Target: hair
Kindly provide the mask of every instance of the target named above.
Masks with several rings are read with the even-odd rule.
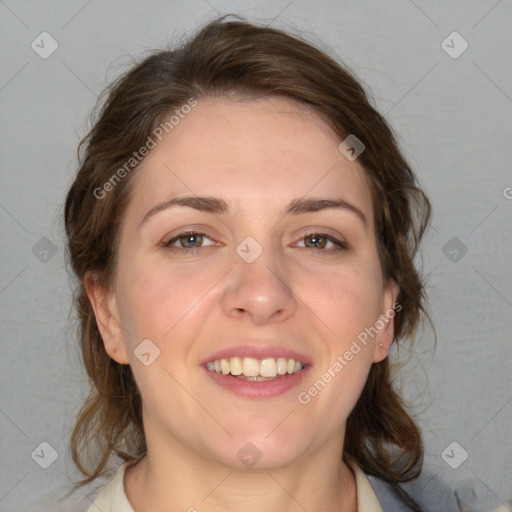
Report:
[[[399,287],[394,322],[394,342],[409,339],[412,344],[420,322],[429,318],[423,282],[413,261],[431,214],[430,203],[400,151],[392,129],[371,104],[362,86],[349,71],[324,52],[301,38],[276,29],[254,25],[243,21],[228,21],[223,17],[209,23],[173,50],[158,50],[134,66],[106,88],[97,120],[78,148],[80,167],[67,195],[64,214],[70,264],[77,279],[75,297],[81,355],[92,388],[78,413],[70,444],[73,461],[85,477],[78,485],[84,485],[105,474],[111,455],[115,454],[124,461],[134,461],[144,456],[146,449],[142,420],[141,397],[129,365],[122,365],[110,358],[106,352],[84,284],[86,273],[93,273],[103,287],[111,284],[116,264],[116,236],[133,187],[136,164],[131,170],[125,167],[136,151],[147,144],[154,131],[171,112],[194,100],[225,97],[244,99],[282,97],[308,106],[329,125],[342,140],[353,133],[366,147],[357,159],[365,171],[372,198],[378,252],[384,278],[395,280]],[[383,479],[402,495],[399,483],[414,479],[421,473],[424,451],[420,429],[407,409],[407,404],[392,385],[389,358],[373,364],[361,395],[347,422],[343,460],[354,459],[366,473]],[[421,510],[411,497],[404,498],[414,510]]]

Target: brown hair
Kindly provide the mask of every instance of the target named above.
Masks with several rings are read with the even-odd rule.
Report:
[[[184,44],[175,49],[155,52],[115,81],[110,87],[97,121],[80,146],[81,166],[67,196],[65,207],[65,223],[70,261],[78,282],[75,299],[79,320],[79,338],[84,365],[91,382],[91,390],[78,415],[71,439],[72,460],[86,477],[79,485],[87,484],[105,473],[111,455],[115,453],[124,461],[132,461],[143,456],[146,450],[142,421],[141,399],[129,365],[120,365],[107,355],[84,286],[84,276],[91,270],[107,287],[113,274],[116,257],[116,234],[128,200],[135,167],[105,193],[97,193],[132,156],[141,147],[169,113],[194,98],[228,96],[245,97],[280,96],[308,105],[331,126],[342,140],[352,133],[365,144],[365,151],[357,158],[365,169],[372,195],[377,243],[384,277],[394,279],[400,288],[397,301],[401,306],[394,317],[395,340],[412,339],[422,318],[428,318],[422,281],[412,261],[430,217],[430,204],[401,153],[391,129],[381,115],[372,107],[364,90],[352,74],[330,57],[300,38],[275,29],[222,18],[208,24]],[[390,361],[386,359],[372,366],[361,397],[348,418],[343,457],[354,459],[366,473],[382,478],[399,490],[398,483],[410,480],[419,475],[423,462],[423,447],[420,429],[407,411],[405,402],[391,385]]]

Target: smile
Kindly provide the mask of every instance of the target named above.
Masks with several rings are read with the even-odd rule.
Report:
[[[233,357],[229,358],[224,358],[212,361],[206,363],[206,369],[212,372],[235,376],[242,380],[253,381],[260,381],[271,380],[286,375],[290,375],[299,372],[305,368],[305,364],[294,359],[289,359],[281,357],[277,358],[270,357],[262,359],[258,359],[250,357]]]

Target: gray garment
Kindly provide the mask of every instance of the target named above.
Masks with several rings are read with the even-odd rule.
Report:
[[[423,512],[460,512],[455,493],[436,477],[430,474],[422,472],[421,476],[413,480],[400,485],[421,507]],[[410,512],[412,509],[402,502],[396,492],[388,483],[383,480],[373,476],[367,475],[377,497],[381,505],[383,512]]]

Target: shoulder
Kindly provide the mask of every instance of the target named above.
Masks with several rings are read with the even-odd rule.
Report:
[[[119,468],[113,479],[103,488],[87,512],[97,512],[99,509],[103,512],[134,512],[134,511],[127,498],[124,489],[124,472],[129,463],[124,463]]]
[[[422,512],[460,512],[454,492],[450,488],[434,475],[424,471],[419,477],[411,481],[400,484],[400,487],[409,495],[421,506]],[[383,512],[408,512],[412,509],[404,503],[397,492],[390,484],[379,478],[368,475],[368,478],[381,505]]]

